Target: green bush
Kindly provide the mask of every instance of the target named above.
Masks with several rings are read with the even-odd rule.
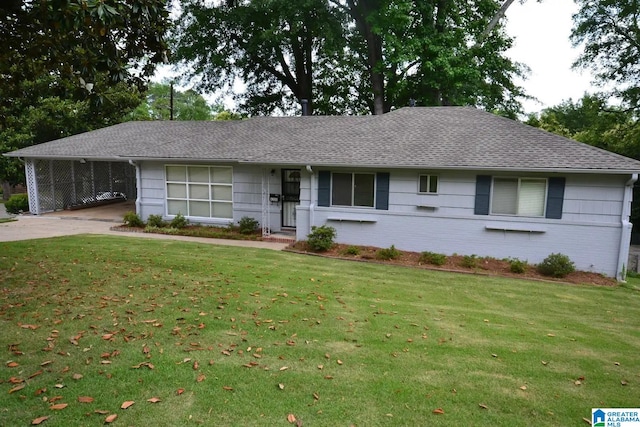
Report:
[[[259,222],[253,218],[245,216],[239,220],[238,224],[239,232],[242,234],[252,234],[257,230],[259,226]]]
[[[427,263],[438,266],[441,266],[445,264],[447,260],[447,256],[443,254],[426,251],[421,253],[419,260],[420,263]]]
[[[475,254],[473,255],[467,255],[463,256],[461,263],[462,267],[469,268],[477,268],[478,266],[478,258]]]
[[[356,246],[349,246],[343,250],[343,254],[347,255],[351,255],[356,256],[360,254],[360,248]]]
[[[552,253],[539,264],[538,263],[537,270],[544,275],[558,278],[562,278],[575,271],[575,266],[568,256],[560,253]]]
[[[333,246],[335,237],[336,237],[336,232],[335,228],[328,226],[324,225],[322,226],[312,226],[311,233],[307,235],[307,243],[312,250],[320,252],[325,251],[329,249]]]
[[[180,213],[179,213],[171,220],[170,225],[171,228],[180,229],[187,227],[188,223],[189,223],[187,219]]]
[[[401,254],[400,251],[397,250],[393,244],[391,247],[387,248],[379,249],[376,253],[376,258],[382,260],[390,260],[398,258]]]
[[[124,225],[130,227],[144,227],[144,223],[140,217],[139,215],[132,211],[130,211],[124,214],[123,221]]]
[[[7,212],[13,214],[17,214],[29,211],[29,203],[27,194],[15,194],[10,197],[5,203],[5,208]]]
[[[147,219],[147,226],[157,228],[162,228],[166,226],[167,224],[163,219],[161,215],[149,215]]]
[[[524,274],[528,268],[528,264],[526,260],[520,260],[516,258],[508,259],[510,272],[517,274]]]

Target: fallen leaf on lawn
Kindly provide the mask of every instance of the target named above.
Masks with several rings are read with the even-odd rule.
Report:
[[[321,370],[325,367],[321,364],[316,367],[320,370]]]
[[[112,333],[109,333],[102,335],[102,339],[105,340],[109,340],[113,338],[114,334]]]
[[[32,379],[36,377],[37,376],[41,375],[43,372],[43,370],[40,370],[36,372],[28,377],[30,379]]]
[[[333,379],[333,376],[329,375],[327,375],[323,378],[330,380]]]
[[[20,365],[16,362],[8,362],[7,365],[7,367],[12,368],[18,367]]]
[[[14,384],[20,384],[24,382],[24,380],[20,378],[15,377],[11,377],[8,381],[9,383]]]
[[[72,376],[72,378],[75,380],[79,380],[83,378],[83,375],[78,373],[77,373]]]
[[[49,400],[50,403],[53,403],[57,401],[62,399],[64,397],[60,396],[53,396],[55,397],[51,397]]]
[[[285,387],[284,384],[280,383],[279,382],[278,387],[280,390],[284,390]]]
[[[83,403],[92,403],[94,400],[94,398],[89,396],[80,396],[77,398],[78,402]]]
[[[9,394],[19,391],[25,388],[26,385],[24,383],[19,385],[18,385],[9,390]]]
[[[157,403],[161,401],[161,399],[157,397],[153,397],[149,399],[147,399],[147,402],[153,403]]]
[[[33,393],[37,396],[38,396],[46,392],[48,390],[45,388],[41,388],[37,390]]]
[[[342,365],[343,364],[342,360],[338,359],[337,362],[338,365]]]
[[[51,410],[60,410],[64,409],[69,405],[65,403],[58,403],[60,404],[55,404],[51,406],[50,407]]]
[[[222,388],[227,391],[233,391],[233,387],[227,386],[223,386]]]
[[[65,387],[65,385],[63,384],[55,384],[54,387],[58,389],[61,389]]]
[[[524,385],[519,388],[524,391],[525,390],[527,390],[527,386]]]
[[[121,408],[123,410],[128,408],[132,406],[135,402],[136,401],[126,401],[122,403]]]
[[[432,411],[433,414],[438,414],[436,415],[444,414],[444,410],[441,408],[437,408]]]
[[[555,334],[550,333],[546,335],[549,337],[555,337]]]
[[[23,324],[22,323],[21,328],[34,330],[38,328],[40,326],[29,324]]]
[[[629,384],[628,383],[626,380],[621,380],[621,385],[625,386]]]
[[[35,419],[30,423],[33,425],[38,425],[45,421],[49,418],[48,416],[44,416]]]
[[[592,423],[590,419],[583,417],[582,420],[590,425],[592,425]]]
[[[105,415],[109,413],[109,411],[105,410],[101,410],[97,409],[99,410],[94,410],[94,413],[101,415]]]
[[[199,364],[197,360],[195,362],[194,360],[193,367],[194,370],[198,370],[199,368]]]
[[[43,367],[48,365],[54,362],[50,360],[48,360],[43,362],[39,365]]]
[[[541,361],[542,365],[546,366],[548,363],[547,361]]]
[[[203,374],[201,373],[197,376],[196,381],[199,382],[203,382],[206,378],[207,377]]]
[[[319,394],[315,392],[314,391],[313,396],[314,400],[319,400],[320,398]]]
[[[183,394],[185,390],[186,389],[180,388],[178,390],[177,388],[176,394],[179,395]]]
[[[294,414],[288,414],[287,419],[289,423],[295,423],[297,420]]]
[[[578,386],[582,384],[583,383],[579,380],[577,380],[573,383],[577,386]]]
[[[105,423],[110,423],[114,422],[117,418],[118,417],[117,414],[113,414],[108,416],[105,418]]]
[[[488,409],[487,405],[485,404],[481,404],[483,403],[479,404],[480,407],[484,409]]]
[[[278,370],[283,371],[290,369],[288,368],[290,367],[285,366],[282,367]]]

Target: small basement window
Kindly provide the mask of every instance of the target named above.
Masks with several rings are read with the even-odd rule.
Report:
[[[419,177],[419,193],[430,194],[436,194],[438,191],[438,175],[420,174]]]

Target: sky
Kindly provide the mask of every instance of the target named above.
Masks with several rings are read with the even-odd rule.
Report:
[[[546,107],[555,106],[568,99],[578,100],[587,92],[592,93],[596,91],[591,82],[591,74],[586,70],[572,70],[571,65],[578,57],[580,50],[573,48],[569,39],[572,26],[572,16],[579,9],[573,0],[528,0],[523,4],[518,1],[514,2],[507,11],[506,32],[514,38],[514,45],[507,53],[511,58],[528,66],[532,70],[526,80],[518,82],[527,93],[539,101],[523,101],[525,113],[537,112]],[[170,70],[161,68],[153,80],[158,81],[171,75]],[[223,101],[228,108],[233,108],[233,103],[229,98]],[[203,94],[209,101],[214,101],[214,96]]]
[[[597,91],[591,83],[591,74],[586,70],[572,70],[571,65],[581,53],[579,49],[574,49],[569,39],[572,26],[572,15],[579,10],[572,0],[544,0],[541,4],[534,0],[527,0],[526,3],[514,2],[507,11],[507,33],[515,38],[514,45],[507,54],[513,59],[530,67],[531,73],[525,81],[519,82],[525,89],[528,94],[537,98],[539,102],[529,101],[523,102],[526,113],[536,112],[546,107],[555,106],[565,100],[572,99],[576,101],[582,97],[585,92],[591,93]]]

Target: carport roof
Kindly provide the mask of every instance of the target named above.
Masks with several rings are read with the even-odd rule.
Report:
[[[185,161],[236,162],[268,164],[450,169],[571,171],[621,173],[634,173],[640,170],[640,162],[471,107],[415,107],[400,109],[381,116],[258,117],[240,121],[160,121],[128,122],[22,149],[6,154],[13,157],[36,158],[73,158],[122,160],[151,159]]]

